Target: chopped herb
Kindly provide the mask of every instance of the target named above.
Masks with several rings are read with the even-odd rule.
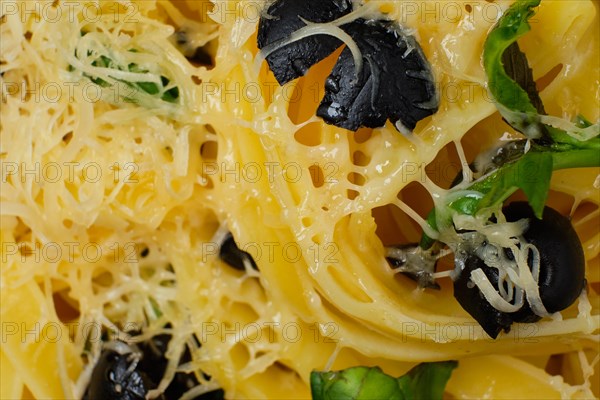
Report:
[[[149,297],[149,301],[153,312],[155,314],[151,317],[154,319],[160,318],[163,314],[158,303],[153,297]]]
[[[447,383],[453,370],[458,366],[457,361],[445,361],[447,362],[422,363],[412,369],[406,374],[399,378],[395,378],[386,374],[378,367],[354,367],[339,371],[325,372],[312,371],[311,376],[311,390],[313,400],[362,400],[371,399],[404,400],[414,399],[441,400]]]
[[[167,77],[160,75],[160,84],[153,82],[131,82],[121,79],[111,77],[115,81],[124,84],[133,91],[124,91],[120,95],[120,99],[127,103],[141,103],[136,94],[139,92],[145,95],[149,95],[156,99],[171,103],[178,103],[179,97],[179,87],[174,87],[168,88],[170,81]],[[151,72],[135,63],[130,63],[125,66],[117,64],[111,58],[104,55],[101,55],[90,64],[95,67],[103,68],[142,74],[150,73]],[[84,73],[83,75],[99,86],[105,88],[113,87],[113,83],[99,77]],[[74,67],[70,65],[68,71],[75,71]],[[130,52],[137,53],[137,49],[131,49]],[[92,54],[88,52],[88,57]],[[86,33],[82,32],[82,36]]]

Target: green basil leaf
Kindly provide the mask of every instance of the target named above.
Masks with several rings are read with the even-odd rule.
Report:
[[[519,188],[523,190],[537,217],[541,217],[548,193],[552,171],[556,169],[574,168],[600,165],[600,138],[596,137],[586,140],[579,140],[559,129],[541,124],[541,114],[545,114],[544,107],[536,88],[525,54],[520,51],[516,40],[531,30],[528,20],[534,13],[533,8],[540,4],[540,0],[517,0],[504,14],[487,36],[484,46],[483,61],[488,80],[489,88],[500,112],[507,122],[521,132],[534,139],[544,135],[544,140],[534,140],[531,150],[519,159],[499,167],[496,171],[476,181],[467,190],[484,194],[483,198],[472,196],[464,196],[447,205],[453,210],[465,215],[473,215],[484,208],[501,207],[502,202]],[[440,213],[433,209],[426,221],[433,229],[437,230],[437,217]],[[421,248],[428,249],[436,242],[424,233],[420,242]],[[594,126],[582,116],[578,116],[574,125],[580,128],[588,128]]]
[[[514,80],[527,94],[530,102],[539,114],[546,114],[543,103],[537,89],[536,83],[533,77],[533,72],[529,66],[526,55],[521,51],[517,42],[515,41],[509,45],[502,55],[501,61],[507,76]]]
[[[420,399],[433,400],[441,399],[447,382],[453,370],[457,365],[457,361],[445,361],[447,362],[423,363],[418,365],[400,378],[395,378],[386,374],[378,367],[354,367],[339,371],[323,372],[315,371],[311,372],[311,390],[313,400],[365,400],[369,399],[402,400]]]
[[[548,194],[553,168],[553,158],[551,154],[547,152],[535,152],[531,151],[526,154],[518,161],[500,169],[495,178],[494,184],[479,203],[478,208],[498,207],[513,193],[518,189],[522,189],[526,196],[536,216],[541,219]]]
[[[589,127],[593,125],[588,119],[583,116],[584,115],[579,114],[576,118],[576,120],[575,122],[577,126],[581,128],[585,128]]]
[[[422,363],[413,368],[405,375],[398,379],[405,382],[406,387],[410,387],[412,391],[412,396],[406,398],[411,399],[432,399],[430,400],[442,399],[445,388],[447,383],[450,378],[452,372],[458,365],[458,361],[444,361],[446,362],[426,363]]]
[[[561,126],[571,126],[567,131],[550,126],[557,123],[556,117],[553,122],[545,116],[544,108],[536,88],[532,73],[528,65],[526,57],[518,48],[517,40],[530,30],[529,19],[534,13],[533,9],[539,5],[541,0],[517,0],[504,14],[488,35],[484,45],[483,62],[488,81],[489,89],[503,118],[513,127],[533,140],[545,137],[556,143],[567,144],[578,148],[582,148],[589,145],[590,140],[598,140],[597,136],[600,135],[600,125],[582,124],[581,118],[572,125],[567,121],[562,121]]]
[[[513,127],[526,134],[531,126],[539,125],[538,111],[531,103],[528,93],[508,75],[504,68],[503,59],[504,52],[519,38],[530,30],[528,20],[534,13],[533,8],[539,5],[540,0],[518,0],[503,15],[487,37],[484,45],[483,62],[488,79],[489,89],[498,105],[502,115]],[[518,114],[511,112],[518,110]]]

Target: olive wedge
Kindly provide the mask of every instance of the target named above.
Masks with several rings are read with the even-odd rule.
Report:
[[[539,252],[540,264],[538,283],[540,298],[548,313],[554,313],[565,309],[575,302],[585,287],[585,260],[582,245],[569,219],[550,207],[545,206],[542,219],[537,219],[528,203],[522,202],[515,202],[503,208],[503,213],[508,223],[528,219],[528,226],[522,236],[526,242],[535,246]],[[532,323],[540,320],[541,316],[535,314],[527,299],[519,310],[510,313],[498,311],[489,303],[476,285],[471,281],[471,272],[478,269],[483,271],[494,288],[498,291],[498,269],[487,265],[477,254],[479,250],[474,246],[466,256],[455,256],[456,267],[460,272],[454,282],[454,296],[465,310],[473,317],[492,338],[496,338],[501,331],[510,332],[510,325],[514,322]],[[510,249],[503,249],[507,259],[515,259]]]

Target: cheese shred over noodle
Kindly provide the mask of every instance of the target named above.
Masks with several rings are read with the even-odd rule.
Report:
[[[311,69],[305,76],[280,88],[264,62],[257,70],[254,65],[268,54],[256,48],[256,30],[265,2],[186,0],[0,1],[0,158],[2,177],[0,200],[2,346],[0,350],[1,398],[82,398],[106,336],[134,344],[160,334],[171,334],[165,376],[150,398],[166,387],[176,372],[192,372],[200,383],[183,395],[185,400],[222,386],[227,398],[309,398],[310,370],[375,364],[396,377],[424,361],[459,359],[446,390],[452,398],[597,398],[600,269],[598,168],[555,172],[549,205],[570,216],[585,249],[587,289],[572,307],[534,324],[517,324],[493,342],[454,299],[448,271],[454,267],[442,257],[437,273],[442,290],[419,290],[413,281],[393,270],[386,261],[386,246],[418,241],[432,204],[445,204],[448,184],[463,167],[502,138],[516,138],[489,99],[480,59],[486,34],[510,1],[472,3],[454,18],[443,12],[443,3],[426,1],[410,12],[401,2],[377,2],[389,18],[416,35],[431,65],[440,96],[440,111],[419,123],[411,136],[399,134],[393,125],[350,133],[314,118],[325,80],[335,61],[330,57]],[[598,5],[591,1],[543,1],[530,32],[518,42],[528,58],[548,113],[572,120],[577,114],[598,122]],[[520,261],[502,275],[515,284],[494,294],[477,270],[472,276],[487,298],[505,308],[526,301],[543,314],[536,283],[539,268],[537,255],[532,269]],[[241,249],[252,255],[260,271],[239,271],[219,260],[219,244],[230,231]],[[215,60],[214,67],[193,64],[181,52],[200,47]],[[334,25],[309,24],[294,40],[310,33],[341,35]],[[187,346],[192,360],[180,365],[177,360]],[[512,241],[507,245],[525,254],[533,250]],[[366,2],[361,12],[375,8],[375,2]],[[589,130],[577,129],[572,134],[585,137]],[[514,225],[508,238],[521,236]]]

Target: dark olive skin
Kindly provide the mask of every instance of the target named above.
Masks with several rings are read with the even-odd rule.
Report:
[[[330,22],[352,12],[352,3],[348,0],[327,1],[319,0],[309,0],[300,2],[296,0],[279,0],[270,3],[267,13],[269,17],[262,17],[258,26],[257,44],[259,49],[290,37],[295,31],[306,26],[305,20],[320,23]],[[311,67],[331,54],[344,43],[335,37],[327,35],[314,35],[302,39],[269,54],[266,59],[272,72],[280,85],[287,83],[306,74]]]
[[[254,260],[250,254],[241,250],[237,245],[231,233],[228,233],[225,238],[221,245],[219,255],[220,259],[235,269],[242,271],[245,271],[244,260],[249,260],[251,265],[254,270],[259,270]]]
[[[153,337],[149,340],[130,347],[121,341],[118,346],[108,347],[104,349],[93,371],[89,387],[83,400],[145,400],[147,392],[158,387],[166,369],[168,361],[165,356],[172,335],[162,334]],[[156,400],[177,400],[186,392],[193,387],[197,386],[199,382],[193,373],[177,372],[164,393],[159,396]],[[221,388],[196,397],[195,400],[224,400],[224,392]],[[191,361],[191,354],[186,345],[179,364]]]
[[[88,400],[104,400],[108,399],[117,400],[144,400],[148,389],[140,372],[137,368],[138,355],[133,352],[123,354],[111,349],[104,349],[94,369],[92,374],[89,388],[85,398]]]
[[[583,249],[577,235],[568,218],[549,207],[545,207],[542,220],[537,219],[528,203],[516,202],[504,207],[503,212],[508,222],[514,222],[523,219],[529,219],[529,225],[523,236],[528,242],[536,246],[540,255],[540,272],[538,281],[541,300],[548,312],[553,313],[566,309],[578,298],[585,286],[585,261]],[[521,309],[513,313],[506,313],[498,311],[489,304],[477,287],[470,282],[471,271],[481,268],[495,288],[498,289],[498,277],[497,270],[487,266],[474,252],[464,257],[464,268],[454,283],[454,295],[461,305],[482,327],[493,339],[502,331],[509,332],[512,322],[532,323],[542,319],[531,310],[526,300]],[[507,256],[512,257],[511,250],[505,249]],[[462,263],[462,258],[457,257],[455,262]]]
[[[361,18],[339,25],[339,29],[349,36],[359,50],[361,67],[357,68],[356,55],[347,47],[343,48],[331,73],[326,79],[324,96],[316,112],[325,122],[354,132],[361,127],[375,128],[384,126],[388,119],[403,133],[412,132],[418,121],[437,112],[439,101],[429,63],[416,39],[395,23],[388,21],[382,14],[382,19]],[[258,49],[264,50],[274,45],[280,48],[266,55],[267,63],[280,85],[284,84],[306,74],[309,69],[344,45],[338,37],[326,34],[309,35],[290,43],[284,42],[297,31],[307,26],[309,22],[328,23],[351,13],[356,2],[348,0],[277,0],[270,3],[266,13],[260,20],[257,38]]]
[[[565,309],[575,302],[585,286],[585,259],[583,249],[578,237],[569,219],[550,207],[545,207],[542,220],[536,219],[531,208],[526,202],[515,202],[502,209],[508,222],[513,222],[525,218],[529,218],[529,228],[523,235],[528,242],[536,246],[540,254],[540,270],[539,281],[540,295],[543,303],[548,312],[554,313]],[[513,319],[517,322],[527,322],[534,315],[527,303],[522,309],[513,315]]]
[[[479,289],[470,282],[471,271],[481,268],[495,288],[497,288],[498,278],[498,273],[496,269],[488,267],[476,254],[469,254],[464,262],[465,266],[459,277],[454,283],[454,296],[461,305],[480,325],[489,336],[495,339],[502,330],[509,332],[513,321],[509,314],[499,311],[489,304]]]
[[[171,338],[171,334],[160,334],[145,342],[140,343],[139,346],[143,354],[139,368],[147,374],[150,379],[158,384],[162,378],[167,367],[168,361],[165,355]],[[177,372],[162,396],[159,400],[164,400],[179,399],[186,391],[199,384],[196,376],[192,373]],[[186,345],[179,362],[181,364],[189,362],[192,360],[190,351]],[[223,398],[223,391],[219,390],[221,393],[221,397],[209,397],[209,394],[214,396],[215,392],[210,392],[196,398],[204,400]]]

